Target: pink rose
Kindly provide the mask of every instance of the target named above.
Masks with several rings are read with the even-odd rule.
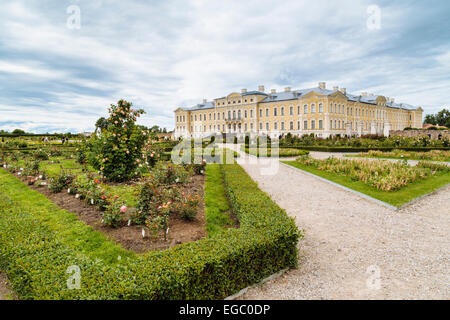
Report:
[[[125,206],[121,206],[120,210],[123,214],[124,213],[127,211],[127,207]]]

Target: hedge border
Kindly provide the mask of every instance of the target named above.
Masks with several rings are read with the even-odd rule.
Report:
[[[222,299],[283,269],[297,266],[298,257],[297,244],[300,234],[293,220],[261,190],[239,165],[222,165],[226,189],[232,206],[240,221],[240,229],[231,228],[211,239],[207,238],[163,251],[151,252],[141,255],[127,255],[126,250],[106,239],[103,235],[77,219],[75,215],[59,208],[43,195],[29,188],[19,180],[2,169],[0,171],[0,266],[7,274],[13,288],[22,299]],[[67,268],[73,265],[79,266],[81,271],[81,287],[76,291],[67,288]],[[123,253],[122,258],[107,261],[99,253],[106,251],[119,255]]]

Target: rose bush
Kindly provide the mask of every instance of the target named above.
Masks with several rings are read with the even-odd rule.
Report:
[[[143,166],[142,154],[142,150],[147,140],[148,135],[142,127],[136,125],[137,118],[145,111],[141,109],[132,109],[132,104],[121,99],[116,105],[112,105],[108,110],[110,115],[106,120],[108,126],[92,138],[90,142],[91,148],[91,157],[89,157],[90,164],[104,175],[110,181],[120,182],[130,180],[138,175],[138,168]]]

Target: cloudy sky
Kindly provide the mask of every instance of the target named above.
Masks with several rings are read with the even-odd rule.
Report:
[[[0,0],[0,129],[7,130],[21,128],[31,132],[75,132],[92,130],[96,119],[106,115],[106,106],[123,98],[147,110],[140,124],[173,128],[173,110],[180,106],[188,106],[198,103],[204,98],[213,99],[244,88],[255,89],[261,84],[268,89],[290,86],[294,89],[314,87],[320,81],[327,81],[327,87],[340,86],[352,93],[369,92],[394,98],[398,101],[424,107],[426,113],[433,113],[450,104],[450,1],[345,1],[286,1],[253,0],[247,1],[179,0],[126,0]],[[371,5],[378,6],[380,15],[373,9]]]

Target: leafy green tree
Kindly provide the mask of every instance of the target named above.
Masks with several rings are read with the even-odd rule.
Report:
[[[23,134],[25,134],[25,131],[20,129],[16,129],[12,131],[12,134],[18,135]]]
[[[444,108],[444,109],[440,111],[436,114],[435,115],[431,114],[425,116],[424,123],[427,124],[432,124],[442,126],[450,127],[450,111]]]
[[[141,109],[132,109],[132,104],[124,100],[120,100],[116,105],[112,105],[108,110],[110,115],[106,120],[106,127],[99,134],[92,137],[90,142],[91,146],[91,156],[88,158],[91,165],[98,170],[109,180],[118,182],[133,179],[138,173],[137,168],[142,166],[143,157],[142,150],[148,138],[147,132],[140,127],[136,125],[136,119],[145,112]]]

